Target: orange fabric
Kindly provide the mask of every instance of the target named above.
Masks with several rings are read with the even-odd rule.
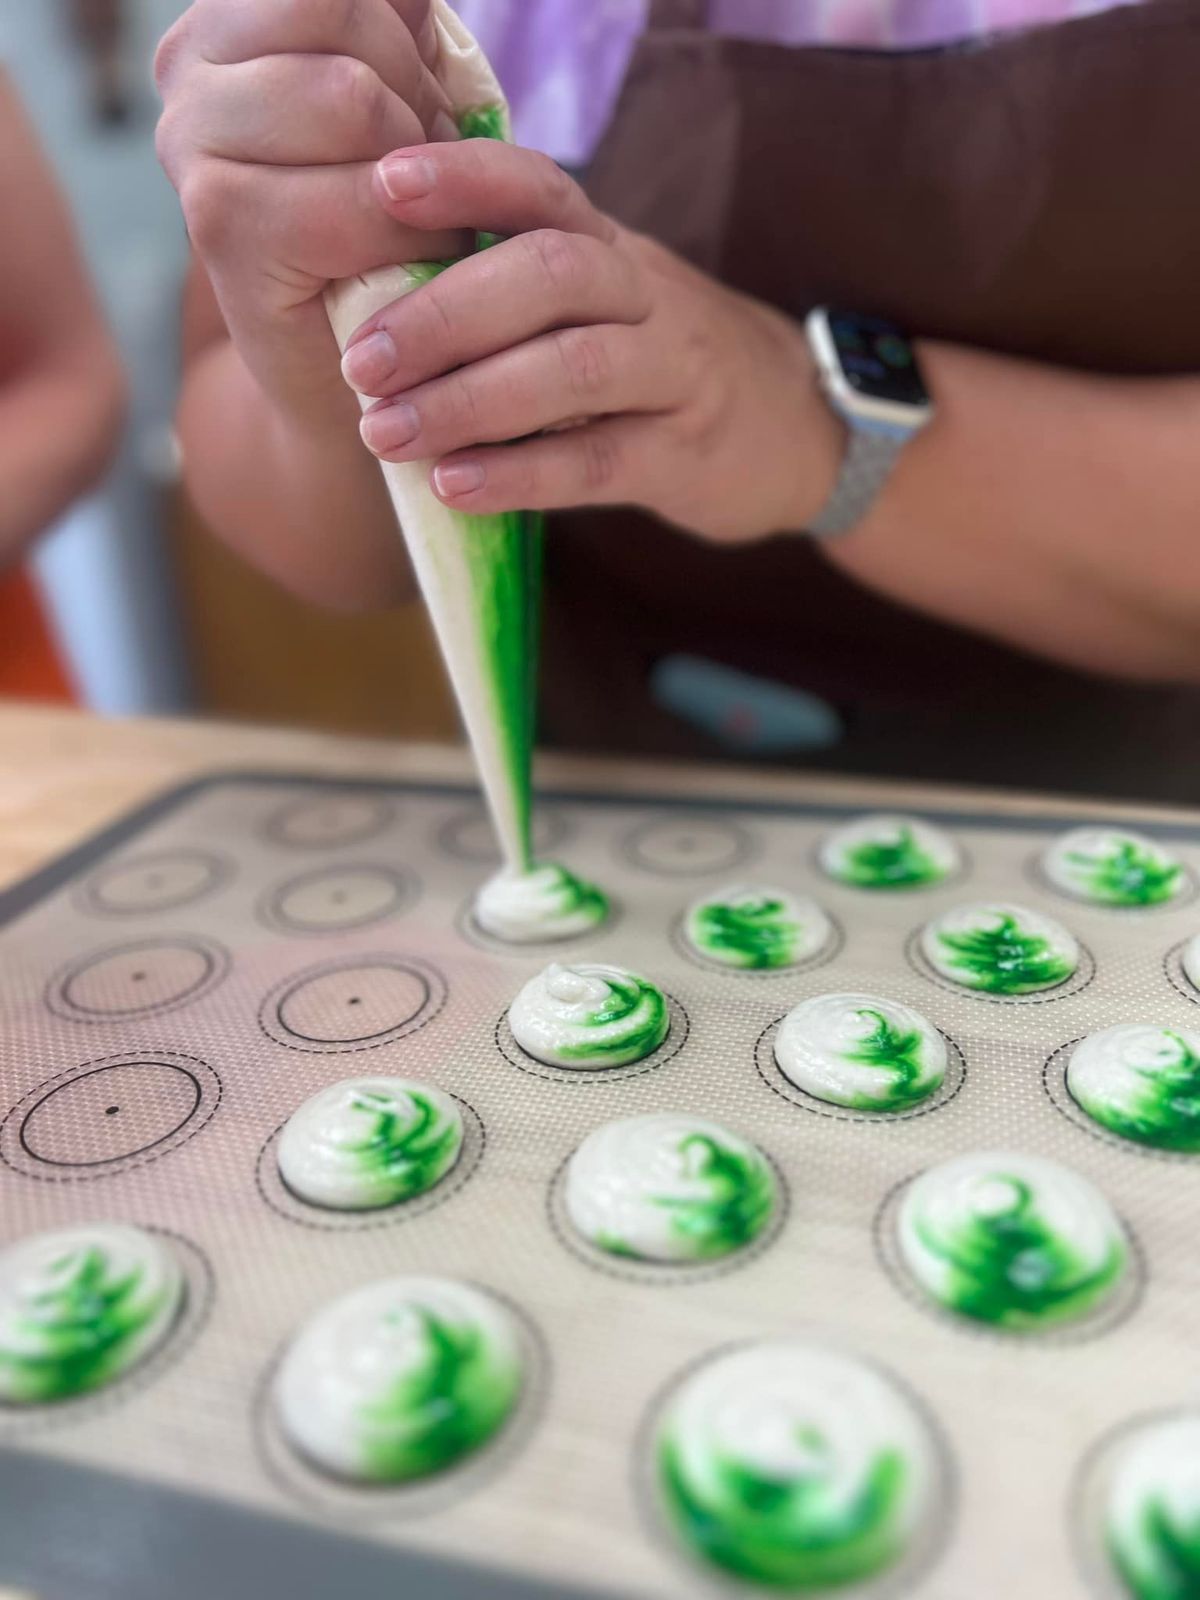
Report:
[[[27,572],[18,571],[0,579],[0,695],[73,703],[76,697],[46,620],[38,594]]]

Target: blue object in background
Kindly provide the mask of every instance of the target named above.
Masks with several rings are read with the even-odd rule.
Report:
[[[688,655],[672,655],[655,664],[650,680],[651,694],[658,705],[717,739],[723,746],[742,754],[781,754],[823,750],[839,744],[844,732],[842,720],[835,708],[818,696],[766,679],[761,679],[705,659]]]

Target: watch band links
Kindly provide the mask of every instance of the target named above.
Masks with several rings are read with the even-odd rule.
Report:
[[[825,506],[806,531],[816,538],[835,538],[851,530],[867,513],[882,489],[907,441],[907,434],[860,429],[851,426],[839,478]]]

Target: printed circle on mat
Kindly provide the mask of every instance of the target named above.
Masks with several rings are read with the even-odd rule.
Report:
[[[78,898],[85,909],[115,916],[147,914],[175,908],[194,902],[233,877],[235,869],[231,860],[203,851],[182,850],[147,855],[111,863],[85,881]]]
[[[446,1000],[446,984],[438,971],[426,963],[410,957],[381,955],[353,959],[308,969],[284,981],[269,994],[260,1011],[260,1023],[269,1037],[291,1048],[320,1053],[373,1049],[416,1031],[435,1016]]]
[[[290,802],[268,818],[263,831],[274,841],[294,848],[318,850],[362,842],[379,834],[393,819],[396,809],[394,802],[380,795],[332,792]]]
[[[140,941],[90,954],[62,970],[51,982],[45,996],[48,1007],[58,1015],[72,1021],[99,1022],[164,1012],[190,1003],[211,991],[227,974],[230,956],[219,944],[196,935]]]
[[[160,1157],[183,1144],[205,1126],[219,1105],[222,1093],[220,1079],[206,1063],[192,1056],[157,1051],[143,1055],[123,1055],[85,1063],[39,1085],[11,1110],[0,1127],[0,1156],[9,1166],[36,1178],[63,1181],[108,1176]]]
[[[447,854],[479,865],[496,865],[501,859],[493,827],[483,806],[472,806],[449,818],[438,830],[437,843]],[[536,809],[532,819],[532,846],[535,857],[540,859],[553,852],[568,836],[570,827],[561,813]]]
[[[417,885],[409,874],[388,867],[364,864],[349,865],[316,869],[283,882],[265,895],[260,908],[263,921],[286,932],[319,934],[361,927],[390,917],[411,902]]]
[[[720,818],[682,814],[639,825],[622,838],[620,845],[623,856],[636,867],[644,871],[669,876],[688,877],[726,871],[748,860],[754,853],[754,845],[749,833],[733,823]]]

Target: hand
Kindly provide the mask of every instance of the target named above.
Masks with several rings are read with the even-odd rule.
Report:
[[[838,427],[818,393],[803,330],[771,309],[723,287],[651,241],[620,227],[594,209],[578,186],[546,158],[513,147],[474,141],[396,153],[380,164],[375,189],[382,210],[405,226],[438,231],[468,226],[514,237],[451,268],[372,318],[352,338],[342,367],[349,383],[379,402],[362,417],[362,435],[373,452],[389,462],[434,459],[433,486],[444,503],[472,513],[619,503],[637,504],[709,540],[734,543],[805,525],[831,490],[840,446]]]
[[[329,281],[418,256],[457,253],[464,242],[451,231],[433,239],[391,219],[372,197],[373,164],[395,145],[456,136],[444,95],[433,74],[437,51],[429,0],[196,0],[163,39],[155,69],[165,106],[157,134],[160,158],[180,196],[192,243],[205,267],[240,355],[278,410],[307,425],[346,427],[355,412],[338,377],[337,351],[320,298]]]

